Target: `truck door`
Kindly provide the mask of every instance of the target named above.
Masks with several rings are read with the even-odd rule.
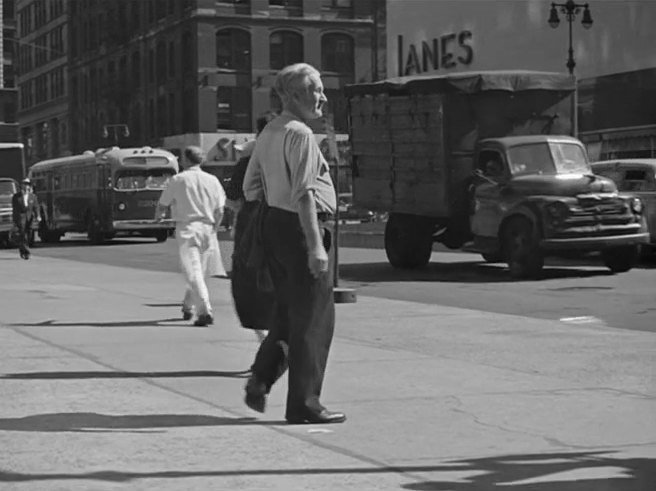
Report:
[[[502,194],[509,177],[508,168],[502,153],[497,150],[484,149],[477,154],[476,169],[480,170],[484,177],[477,180],[474,196],[474,207],[471,225],[472,232],[475,236],[488,237],[497,237],[498,229],[503,215]]]
[[[650,166],[645,167],[626,165],[622,174],[618,187],[620,191],[629,192],[637,196],[643,201],[648,228],[651,234],[651,242],[656,241],[656,181],[654,168]]]

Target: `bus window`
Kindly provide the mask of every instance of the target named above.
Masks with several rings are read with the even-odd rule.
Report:
[[[166,185],[168,181],[175,173],[173,169],[132,169],[118,172],[116,177],[115,186],[116,190],[130,190],[153,189],[163,189]]]

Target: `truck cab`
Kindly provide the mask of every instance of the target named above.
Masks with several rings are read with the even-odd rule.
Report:
[[[0,180],[0,246],[7,247],[11,244],[11,232],[13,227],[12,208],[12,197],[18,190],[18,184],[14,179],[1,177]]]
[[[473,244],[468,250],[480,252],[487,261],[506,260],[513,277],[529,277],[537,275],[542,268],[545,256],[563,251],[601,251],[606,266],[613,272],[629,271],[638,255],[638,245],[648,241],[643,205],[639,198],[628,195],[620,195],[613,180],[593,174],[583,145],[577,138],[549,134],[485,139],[478,142],[474,158],[473,187],[470,222]]]

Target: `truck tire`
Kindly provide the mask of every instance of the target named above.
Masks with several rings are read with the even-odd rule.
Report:
[[[433,228],[431,220],[411,215],[391,213],[388,219],[385,230],[385,248],[388,260],[393,267],[403,269],[414,269],[424,267],[429,261],[432,250],[432,236]]]
[[[511,219],[502,229],[502,235],[503,251],[505,259],[508,265],[511,277],[516,279],[535,278],[539,276],[544,265],[544,256],[539,246],[532,222],[526,218],[520,217]]]
[[[602,256],[604,263],[612,273],[621,273],[629,271],[637,263],[639,256],[639,248],[636,246],[625,246],[608,249],[602,252]]]
[[[154,237],[158,243],[164,242],[168,239],[169,234],[168,230],[159,230],[154,233]]]

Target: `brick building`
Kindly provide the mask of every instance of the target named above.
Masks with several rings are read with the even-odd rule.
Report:
[[[68,3],[63,0],[17,0],[15,6],[17,18],[18,41],[15,45],[14,54],[16,61],[16,82],[19,90],[18,105],[19,139],[25,146],[28,163],[64,154],[69,150],[68,113],[68,97],[66,89],[67,67],[68,57],[66,49],[66,8]]]
[[[378,42],[383,38],[384,2],[377,0],[94,0],[78,1],[65,2],[66,64],[68,75],[64,84],[66,94],[67,148],[73,153],[114,144],[122,146],[142,145],[163,146],[176,151],[188,144],[200,144],[217,160],[230,160],[219,143],[236,135],[253,134],[255,119],[276,104],[271,88],[277,70],[292,62],[305,61],[321,69],[337,131],[346,130],[345,109],[340,89],[347,83],[383,78],[385,71],[385,54]],[[23,138],[35,138],[41,156],[45,141],[53,142],[51,119],[56,117],[53,85],[54,53],[36,62],[38,50],[34,50],[22,53],[19,82],[21,89],[20,121]],[[53,3],[40,0],[18,0],[17,10],[21,29],[21,39],[35,45],[52,40],[52,31],[60,24],[49,11],[36,17],[46,3],[51,10]],[[49,81],[44,98],[37,80],[45,75]],[[45,147],[49,157],[55,155],[53,144]],[[58,142],[64,133],[60,121]]]

